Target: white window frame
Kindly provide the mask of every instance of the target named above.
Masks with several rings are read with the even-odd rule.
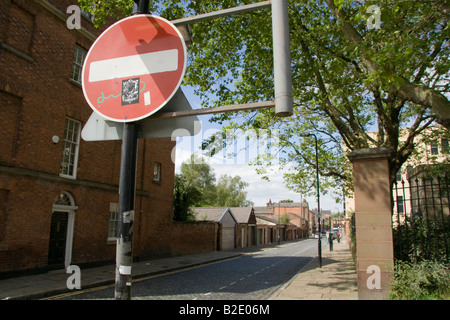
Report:
[[[443,139],[445,138],[441,139],[441,146],[442,154],[450,154],[450,143],[449,139]]]
[[[82,9],[81,10],[81,16],[87,20],[91,22],[93,22],[95,17],[93,14],[86,11]],[[94,6],[95,8],[95,5]]]
[[[109,215],[108,226],[108,234],[107,241],[116,241],[118,234],[118,229],[119,209],[119,203],[110,203]]]
[[[70,79],[75,82],[79,84],[81,84],[82,69],[84,61],[86,57],[88,51],[80,46],[76,44],[74,51],[71,74]]]
[[[439,145],[438,141],[431,141],[430,144],[430,149],[431,155],[439,155]]]
[[[401,196],[397,195],[397,202],[396,207],[397,213],[405,213],[405,206],[403,196]]]
[[[62,141],[62,150],[60,170],[60,177],[72,179],[76,179],[77,175],[77,171],[78,163],[80,142],[81,130],[81,122],[70,118],[66,118],[64,129],[64,135]],[[64,168],[68,166],[74,166],[71,175],[69,170]],[[69,125],[72,125],[72,129],[76,127],[77,130],[70,130]],[[69,161],[64,161],[67,159]],[[72,150],[74,151],[72,154]],[[68,155],[68,159],[66,158]]]
[[[154,163],[153,181],[159,183],[161,182],[161,163],[157,162]]]
[[[400,168],[400,170],[396,173],[396,182],[401,182],[403,179],[402,173]]]

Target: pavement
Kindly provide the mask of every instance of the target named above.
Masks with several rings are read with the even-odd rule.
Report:
[[[269,298],[271,300],[358,300],[356,272],[348,246],[343,240],[340,244],[334,241],[334,250],[330,252],[328,246],[323,245],[322,256],[322,268],[319,267],[318,258],[314,259]],[[0,280],[0,300],[30,300],[45,299],[57,295],[62,295],[74,292],[67,288],[66,282],[71,275],[65,269],[52,271],[45,273]],[[244,254],[255,254],[276,244],[262,247],[254,247],[229,251],[216,251],[190,255],[155,259],[133,263],[133,280],[174,272],[228,259],[236,258]],[[114,284],[115,274],[115,266],[107,265],[99,267],[81,269],[81,287],[82,291],[101,286],[109,286]],[[285,242],[280,245],[288,245],[292,242]]]
[[[301,270],[275,293],[270,298],[270,300],[358,300],[357,281],[357,275],[355,266],[347,243],[344,239],[339,242],[333,240],[333,251],[329,251],[329,245],[322,245],[322,267],[319,266],[319,258],[315,259]]]

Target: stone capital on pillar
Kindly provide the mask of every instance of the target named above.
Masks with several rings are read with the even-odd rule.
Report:
[[[355,162],[360,161],[375,160],[386,159],[390,159],[391,155],[391,151],[389,149],[385,148],[366,148],[362,149],[357,149],[348,154],[347,156],[352,163]]]
[[[351,152],[348,156],[353,165],[356,237],[358,288],[358,297],[365,300],[382,299],[388,298],[392,279],[394,266],[391,211],[392,212],[391,188],[389,176],[389,166],[390,150],[385,148],[375,148],[371,149],[359,149]]]

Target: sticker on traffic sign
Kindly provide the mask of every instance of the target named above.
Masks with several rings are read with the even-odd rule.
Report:
[[[177,91],[184,77],[187,61],[186,45],[182,36],[178,29],[167,20],[157,16],[149,15],[136,15],[124,19],[114,24],[101,34],[92,46],[87,55],[83,66],[82,79],[82,85],[84,96],[92,109],[106,119],[118,122],[128,122],[137,121],[147,117],[161,109],[173,96]]]

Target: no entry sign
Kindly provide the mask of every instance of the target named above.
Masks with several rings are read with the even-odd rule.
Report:
[[[119,21],[111,26],[94,42],[85,59],[82,75],[82,86],[84,95],[91,108],[106,119],[118,122],[130,122],[139,120],[147,117],[161,109],[172,97],[180,86],[185,72],[187,58],[185,42],[179,30],[168,21],[160,17],[151,15],[136,15]]]

